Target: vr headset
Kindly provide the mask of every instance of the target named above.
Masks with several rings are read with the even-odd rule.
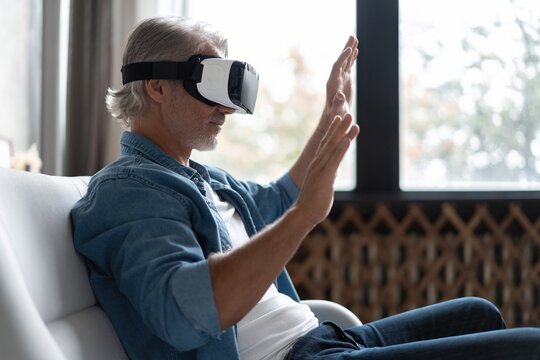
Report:
[[[183,80],[184,87],[190,95],[201,101],[210,105],[222,105],[236,110],[237,113],[246,114],[253,114],[257,96],[259,79],[258,75],[252,66],[244,62],[200,55],[194,55],[186,62],[144,62],[127,64],[121,67],[123,85],[133,81],[154,79],[169,80]]]

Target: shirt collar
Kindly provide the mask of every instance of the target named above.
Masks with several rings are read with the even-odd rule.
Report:
[[[192,160],[189,160],[189,167],[185,166],[161,150],[162,149],[145,137],[139,134],[127,131],[122,133],[120,141],[121,147],[121,155],[138,155],[143,156],[156,163],[164,167],[190,179],[200,176],[209,183],[210,181],[209,174],[206,168],[202,165]]]

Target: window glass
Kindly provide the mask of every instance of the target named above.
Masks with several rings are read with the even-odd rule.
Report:
[[[400,159],[400,183],[403,190],[540,190],[540,2],[536,0],[409,0],[400,2],[400,76],[401,98]]]
[[[355,33],[356,14],[355,1],[341,1],[338,6],[331,2],[316,2],[307,0],[259,2],[244,0],[197,0],[189,3],[187,16],[210,23],[229,39],[229,58],[246,61],[253,65],[261,77],[255,115],[230,115],[220,135],[218,149],[210,152],[197,152],[192,155],[194,159],[226,169],[239,178],[266,182],[281,176],[293,163],[319,119],[324,103],[326,81],[332,65],[342,49],[349,35]],[[341,190],[352,189],[355,185],[355,150],[351,149],[338,174],[336,189]]]

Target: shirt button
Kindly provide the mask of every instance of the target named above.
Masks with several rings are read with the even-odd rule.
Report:
[[[224,247],[224,251],[228,251],[232,249],[230,248],[232,248],[230,244],[225,244]]]

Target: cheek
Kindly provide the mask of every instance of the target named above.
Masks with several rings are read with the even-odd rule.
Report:
[[[193,120],[201,124],[205,124],[204,120],[209,118],[216,110],[216,106],[209,105],[193,97],[186,92],[184,96],[180,96],[174,97],[168,105],[168,116],[177,117],[181,117],[183,120],[188,121]]]
[[[208,114],[212,113],[215,109],[217,107],[210,105],[209,105],[189,95],[189,104],[192,109],[197,112],[203,114]]]

